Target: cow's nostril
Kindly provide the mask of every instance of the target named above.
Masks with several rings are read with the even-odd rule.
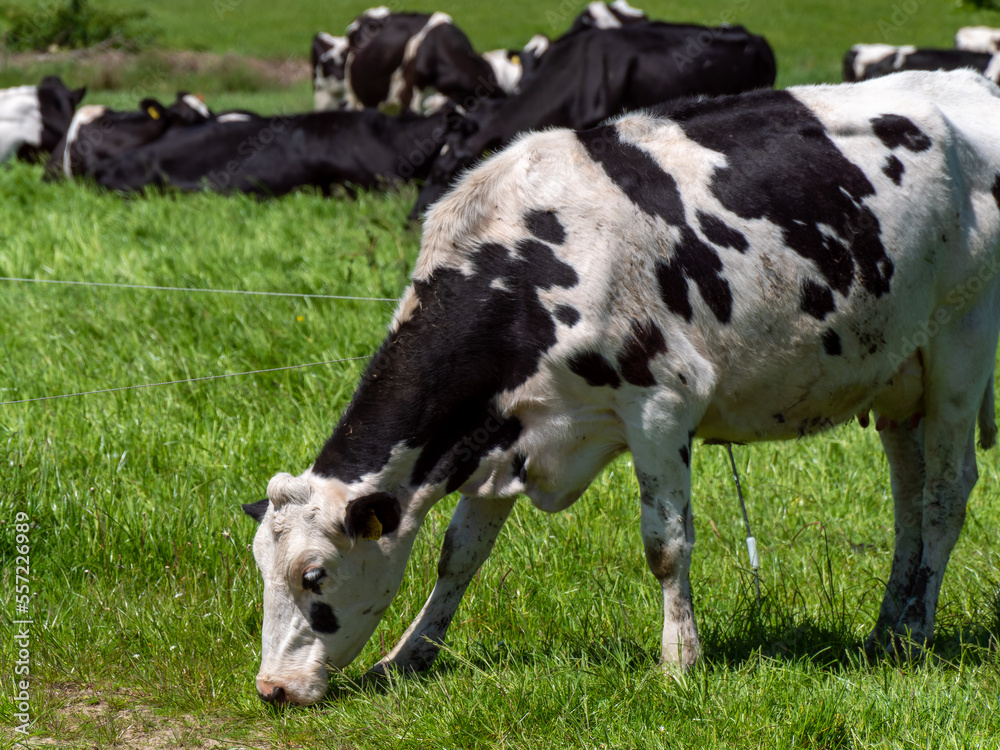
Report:
[[[284,690],[281,686],[273,686],[270,692],[258,691],[259,696],[264,702],[271,703],[281,704],[287,702],[287,697]]]

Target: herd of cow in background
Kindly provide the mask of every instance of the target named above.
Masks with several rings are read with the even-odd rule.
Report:
[[[114,191],[139,194],[149,187],[242,192],[269,198],[309,185],[329,194],[337,184],[345,189],[389,187],[409,179],[423,182],[411,216],[417,217],[446,190],[463,170],[524,132],[549,127],[588,128],[618,114],[681,97],[732,94],[775,85],[776,62],[767,40],[737,25],[711,27],[653,21],[623,0],[590,3],[563,35],[555,39],[536,34],[519,50],[493,50],[480,55],[446,13],[395,13],[384,7],[370,8],[351,22],[342,37],[320,32],[313,38],[311,54],[315,112],[265,115],[245,111],[212,112],[200,98],[181,92],[170,107],[146,98],[136,111],[115,111],[102,105],[79,106],[86,89],[71,90],[55,75],[37,85],[0,90],[0,159],[46,160],[46,179],[85,178]],[[844,81],[860,81],[900,70],[972,68],[1000,83],[1000,29],[970,26],[957,32],[955,49],[928,49],[880,44],[856,44],[843,58]]]

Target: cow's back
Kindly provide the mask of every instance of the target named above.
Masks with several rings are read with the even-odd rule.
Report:
[[[560,130],[528,135],[469,175],[430,212],[414,278],[431,280],[442,267],[467,268],[483,244],[511,247],[533,236],[528,217],[544,211],[560,226],[552,252],[577,272],[580,282],[570,289],[553,288],[540,295],[558,323],[559,336],[536,377],[504,401],[516,414],[520,404],[537,413],[526,423],[544,425],[539,404],[555,413],[616,410],[640,386],[704,410],[698,434],[709,439],[746,440],[801,436],[830,426],[867,407],[914,349],[913,339],[954,291],[995,260],[997,252],[1000,149],[989,128],[1000,113],[997,88],[973,74],[914,73],[850,87],[808,87],[782,92],[757,92],[733,99],[684,102],[578,134]],[[561,442],[556,430],[545,439]]]

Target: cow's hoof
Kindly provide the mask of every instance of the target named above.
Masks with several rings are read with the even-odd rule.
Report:
[[[865,644],[865,651],[868,658],[873,661],[881,661],[888,660],[903,663],[911,663],[920,661],[923,657],[925,648],[929,640],[905,627],[898,626],[894,629],[882,628],[876,628],[868,637]]]

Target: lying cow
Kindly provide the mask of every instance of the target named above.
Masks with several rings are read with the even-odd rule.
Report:
[[[313,42],[314,98],[317,109],[345,106],[352,109],[375,107],[391,110],[408,109],[416,113],[429,113],[442,107],[449,99],[459,102],[470,97],[504,96],[491,67],[476,53],[465,34],[455,26],[448,14],[393,13],[383,6],[367,10],[348,26],[346,38],[318,35]]]
[[[693,437],[726,442],[801,438],[841,423],[868,407],[893,421],[879,433],[890,467],[896,515],[896,549],[879,617],[867,644],[873,653],[931,641],[942,578],[977,477],[974,442],[976,416],[995,361],[1000,317],[1000,149],[993,125],[1000,120],[1000,90],[976,74],[906,73],[857,85],[813,86],[667,104],[584,132],[557,129],[525,136],[473,171],[429,213],[411,286],[403,296],[385,341],[315,463],[301,475],[277,474],[268,483],[266,500],[244,507],[259,523],[253,550],[264,581],[262,656],[256,687],[264,701],[311,703],[327,691],[327,664],[343,669],[360,653],[398,590],[416,535],[429,509],[448,492],[463,493],[443,541],[436,585],[420,614],[377,669],[423,670],[434,660],[466,587],[488,555],[519,493],[549,513],[570,507],[613,456],[631,451],[640,488],[641,532],[647,560],[664,593],[663,664],[689,667],[700,655],[688,577],[694,540],[690,468]]]
[[[519,95],[495,102],[480,102],[463,129],[451,135],[421,190],[411,216],[417,216],[445,191],[458,174],[488,150],[506,145],[517,133],[553,126],[588,128],[607,118],[627,111],[690,95],[719,95],[773,86],[777,72],[773,53],[766,40],[739,27],[708,27],[657,22],[614,29],[581,31],[559,39],[545,52],[533,77],[525,82]]]
[[[1000,81],[1000,58],[990,53],[965,51],[956,49],[942,49],[918,48],[911,45],[897,46],[882,44],[859,44],[852,47],[845,55],[843,62],[843,77],[845,82],[853,82],[870,79],[901,71],[918,70],[955,70],[963,68],[973,68],[994,82]]]
[[[48,178],[91,176],[99,163],[158,140],[174,126],[190,126],[208,121],[214,116],[204,104],[194,96],[181,92],[172,106],[166,107],[152,97],[142,100],[138,111],[115,111],[100,105],[90,105],[80,108],[76,113],[65,136],[55,148],[46,166]]]
[[[253,115],[222,115],[219,120],[194,127],[174,128],[155,142],[100,163],[93,172],[96,184],[118,191],[131,192],[169,185],[182,190],[213,190],[219,192],[243,192],[261,196],[279,196],[301,187],[314,186],[329,194],[333,185],[373,188],[413,178],[424,178],[438,149],[443,142],[451,110],[444,110],[430,117],[409,116],[397,118],[372,110],[359,111],[328,111],[266,118]]]
[[[974,52],[993,54],[1000,51],[1000,29],[982,26],[963,27],[956,33],[954,45],[956,49]]]
[[[38,86],[22,86],[0,90],[0,161],[4,161],[15,152],[19,158],[29,161],[37,161],[55,148],[68,129],[76,107],[85,95],[86,89],[69,90],[58,76],[46,76]]]

